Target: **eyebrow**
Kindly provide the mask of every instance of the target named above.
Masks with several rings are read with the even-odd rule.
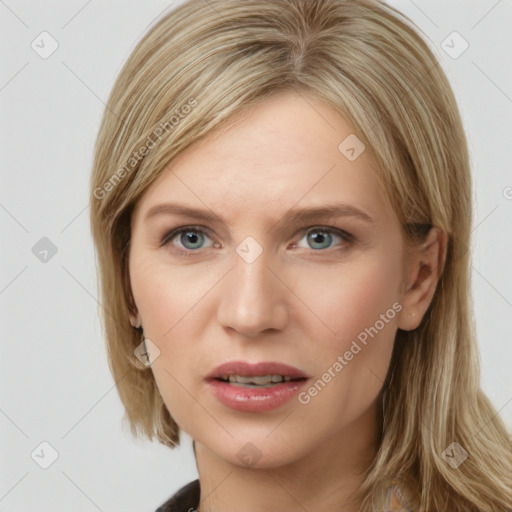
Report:
[[[375,221],[369,214],[349,204],[335,203],[312,207],[308,207],[300,209],[292,208],[281,217],[274,225],[272,229],[278,228],[286,225],[290,223],[294,224],[311,222],[320,219],[343,217],[352,217],[368,223],[374,223]],[[223,219],[212,211],[205,209],[193,208],[182,204],[172,203],[162,203],[154,206],[149,209],[144,217],[146,221],[153,217],[160,215],[179,215],[188,217],[200,221],[215,223],[226,223]]]

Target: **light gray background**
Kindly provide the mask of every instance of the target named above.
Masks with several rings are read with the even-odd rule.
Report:
[[[123,410],[108,369],[98,317],[94,254],[88,226],[88,187],[93,145],[106,99],[121,66],[144,32],[173,2],[158,0],[140,2],[85,0],[41,2],[0,0],[0,24],[2,65],[0,70],[1,154],[0,227],[2,239],[0,289],[2,340],[0,406],[0,511],[152,511],[182,485],[197,477],[189,438],[184,434],[182,447],[173,451],[155,443],[135,442],[121,422]],[[390,3],[409,15],[427,35],[451,81],[463,115],[471,149],[475,189],[475,238],[473,264],[473,285],[482,367],[482,386],[512,429],[512,396],[510,323],[512,316],[512,285],[510,259],[512,252],[512,174],[511,169],[512,115],[512,0],[432,1],[394,0]],[[60,46],[48,59],[42,59],[30,46],[44,30],[50,33]],[[443,50],[443,41],[455,30],[469,43],[469,48],[455,60]],[[31,250],[42,237],[48,237],[57,248],[57,253],[42,263]],[[37,464],[50,461],[51,450],[42,443],[46,440],[59,455],[47,470]],[[452,38],[445,43],[460,51],[460,41]]]

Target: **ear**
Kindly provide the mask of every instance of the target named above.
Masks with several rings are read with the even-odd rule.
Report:
[[[131,285],[129,269],[129,264],[126,258],[123,262],[122,281],[122,287],[126,297],[128,312],[129,310],[129,316],[130,322],[133,327],[138,328],[141,326],[141,319],[136,306]]]
[[[419,326],[431,302],[444,267],[447,248],[448,236],[446,232],[433,227],[422,242],[412,248],[408,249],[408,253],[406,257],[406,272],[401,303],[403,307],[398,320],[398,327],[403,330],[413,330]]]
[[[141,327],[141,322],[139,314],[138,313],[136,314],[130,314],[130,321],[131,325],[135,328],[137,328]]]
[[[133,294],[131,290],[131,286],[128,284],[126,293],[127,295],[127,299],[129,315],[130,322],[133,327],[137,328],[141,327],[141,319],[134,301]]]

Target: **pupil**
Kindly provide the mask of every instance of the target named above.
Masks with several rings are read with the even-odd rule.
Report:
[[[199,238],[197,234],[198,233],[196,233],[192,231],[189,231],[185,233],[185,237],[186,242],[183,244],[186,245],[186,243],[191,243],[192,245],[198,243]]]
[[[318,243],[322,244],[322,240],[325,244],[326,239],[327,240],[325,232],[317,231],[312,233],[314,233],[314,234],[309,236],[313,239],[312,242],[314,243]]]

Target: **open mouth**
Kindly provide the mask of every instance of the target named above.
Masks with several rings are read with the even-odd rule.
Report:
[[[206,378],[210,392],[222,403],[231,409],[244,412],[259,413],[277,409],[293,399],[311,377],[305,371],[290,365],[278,362],[261,362],[229,361],[220,365],[211,372]]]
[[[234,375],[223,375],[214,379],[216,380],[237,386],[249,388],[265,388],[274,387],[286,383],[302,381],[307,379],[304,377],[297,377],[295,378],[290,376],[276,375],[248,376]]]

